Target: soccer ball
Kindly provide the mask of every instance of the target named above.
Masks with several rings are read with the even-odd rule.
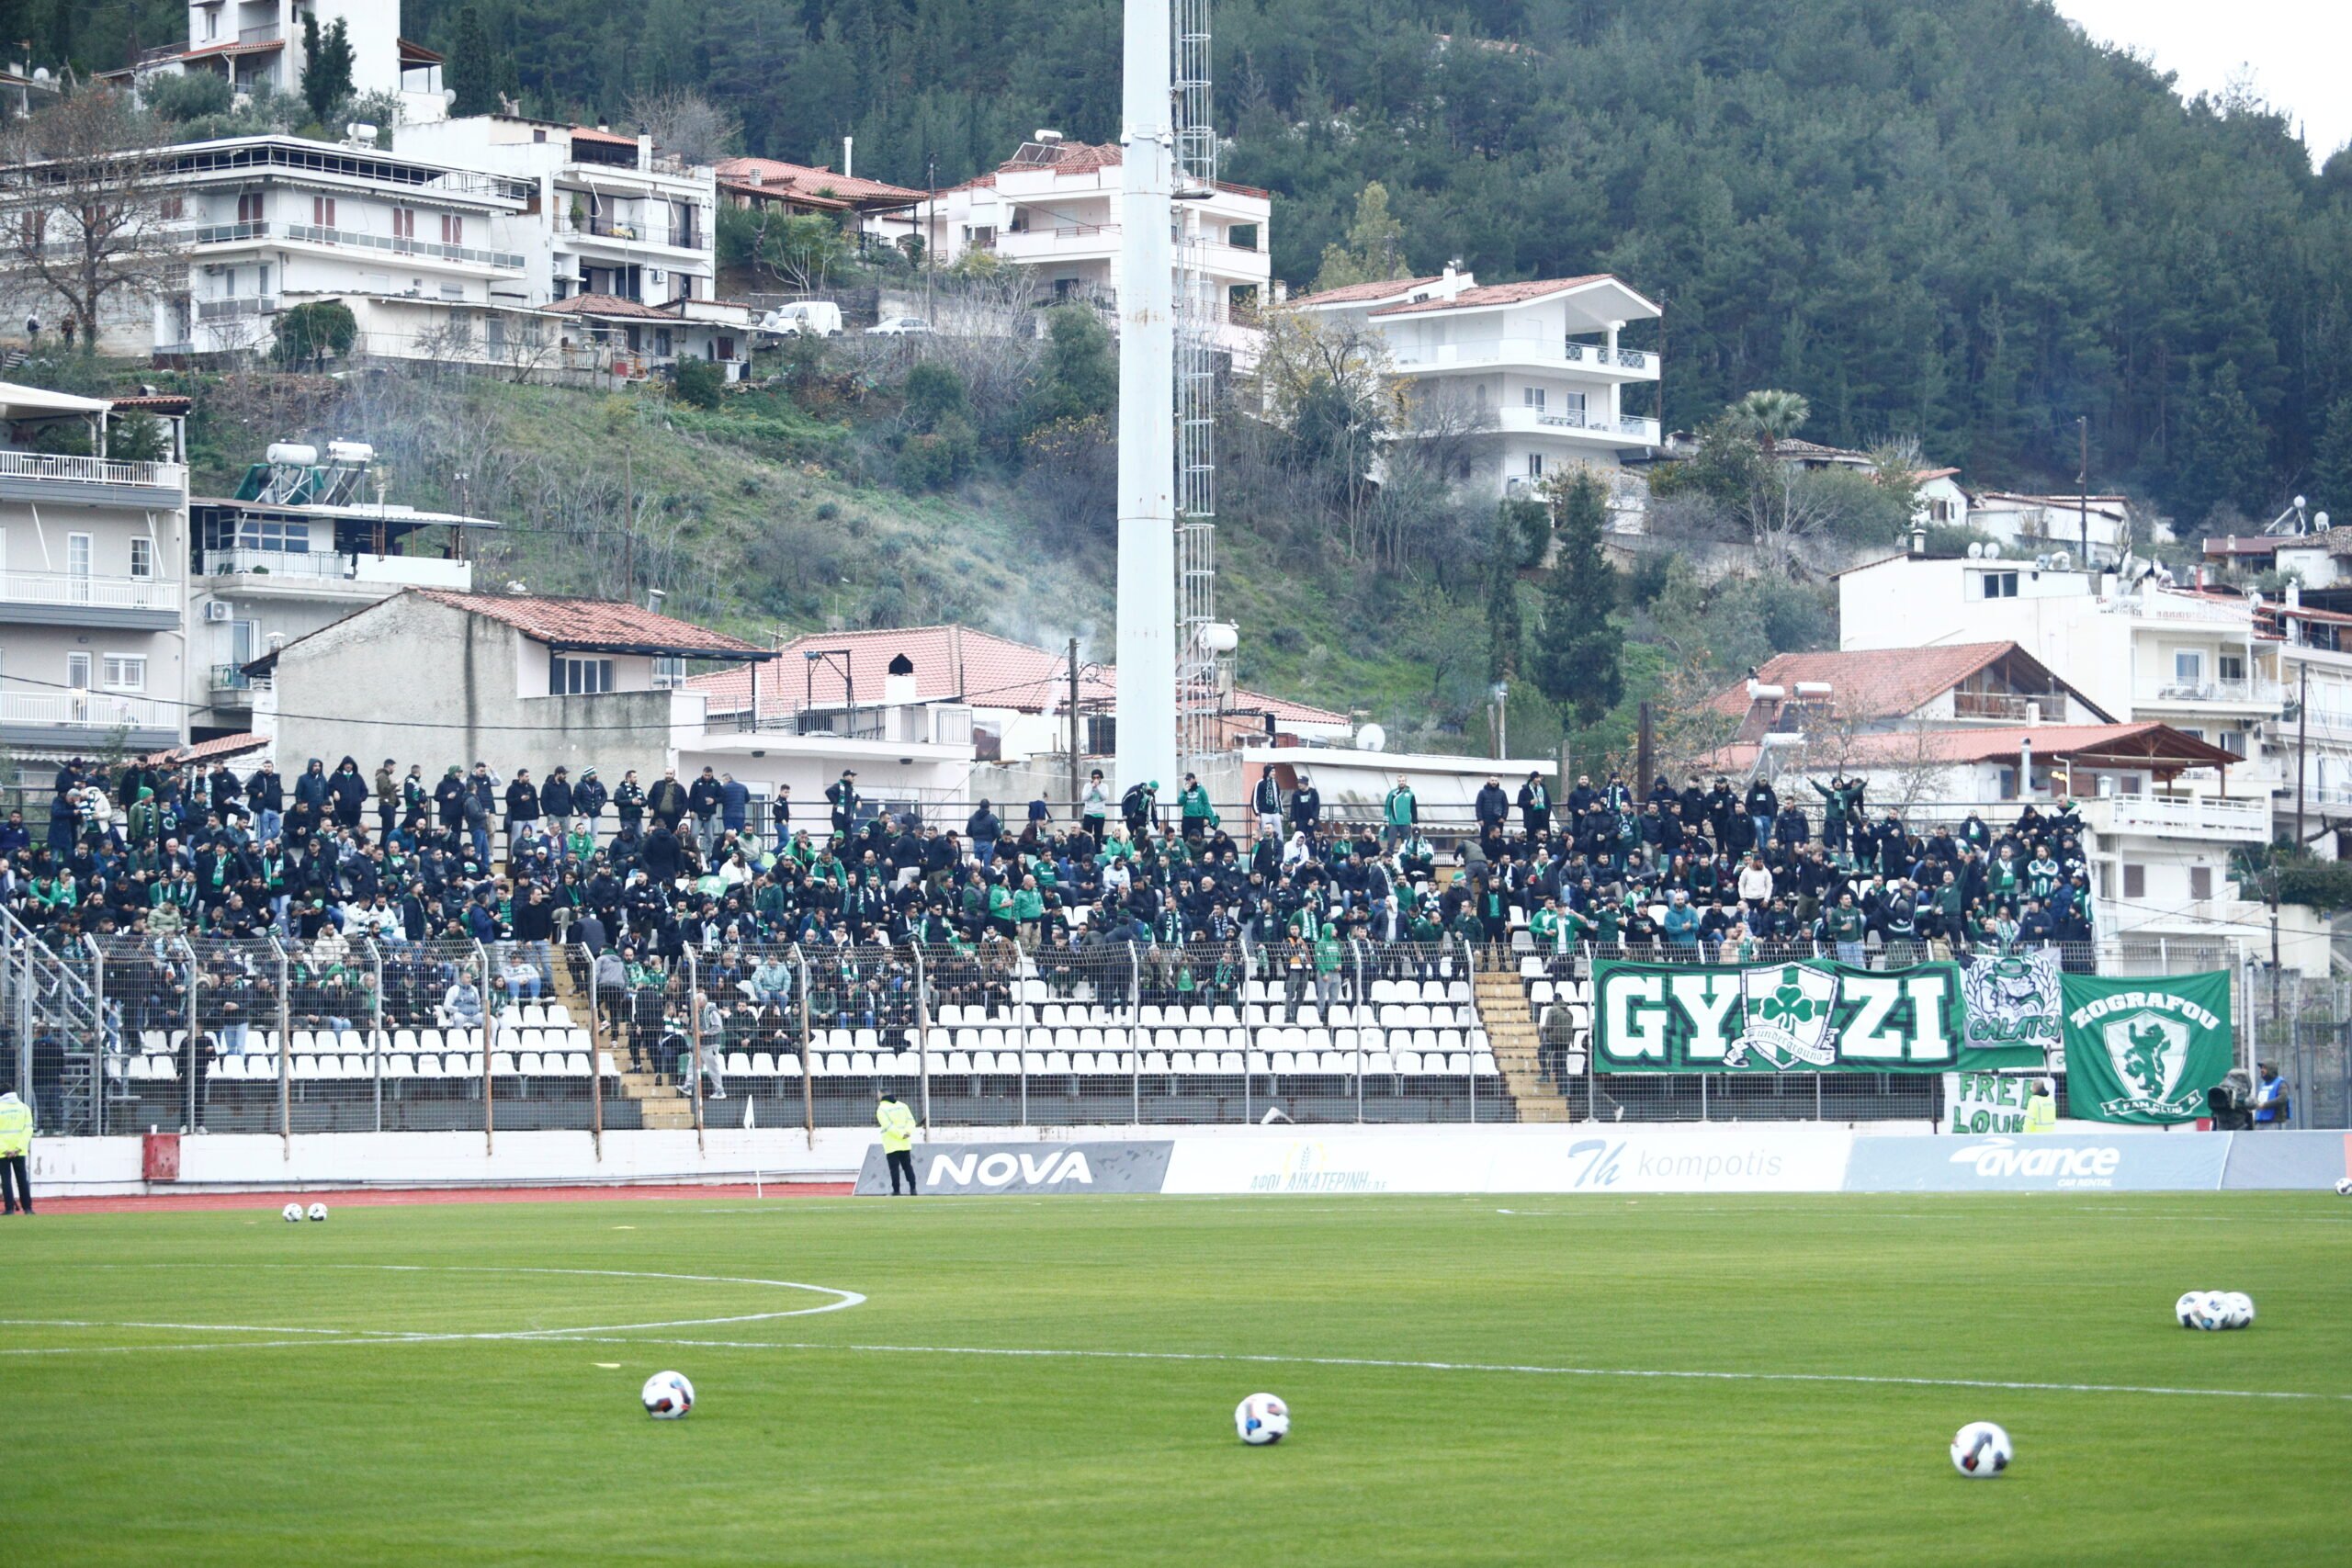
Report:
[[[312,1202],[308,1211],[308,1218],[312,1221],[322,1222],[328,1218],[328,1208],[323,1202]]]
[[[2211,1331],[2222,1330],[2232,1326],[2230,1307],[2222,1292],[2201,1292],[2199,1296],[2196,1316],[2198,1328]]]
[[[1286,1404],[1277,1396],[1263,1392],[1248,1396],[1236,1407],[1234,1417],[1237,1433],[1244,1443],[1254,1446],[1270,1445],[1280,1441],[1289,1431],[1290,1416]]]
[[[2338,1179],[2335,1184],[2335,1190],[2338,1196],[2352,1197],[2352,1177],[2346,1177]]]
[[[2204,1292],[2193,1291],[2181,1294],[2176,1303],[2176,1317],[2183,1327],[2194,1329],[2199,1326],[2198,1318],[2199,1303]]]
[[[649,1414],[659,1419],[680,1419],[690,1414],[695,1396],[691,1383],[684,1375],[673,1371],[663,1371],[648,1379],[641,1389],[641,1402]]]
[[[288,1202],[282,1212],[284,1219],[289,1223],[299,1223],[304,1218],[302,1207],[299,1203]]]
[[[2003,1473],[2014,1456],[2011,1441],[2004,1428],[1991,1422],[1974,1422],[1962,1427],[1951,1443],[1951,1457],[1955,1467],[1965,1478],[1988,1479]]]
[[[2229,1327],[2241,1328],[2250,1325],[2255,1318],[2255,1307],[2249,1296],[2241,1292],[2222,1292],[2230,1314]]]

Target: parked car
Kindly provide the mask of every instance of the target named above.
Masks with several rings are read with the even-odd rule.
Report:
[[[928,321],[918,316],[905,315],[883,319],[866,331],[866,335],[905,336],[928,334],[932,330]]]
[[[794,302],[768,311],[755,324],[755,331],[775,335],[812,335],[821,337],[840,335],[844,328],[840,307],[832,301],[807,300]]]

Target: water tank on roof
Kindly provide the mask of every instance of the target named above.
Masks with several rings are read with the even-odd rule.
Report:
[[[364,466],[371,461],[374,454],[372,444],[352,441],[334,441],[330,443],[327,449],[330,461],[340,466]]]
[[[309,467],[317,464],[318,455],[316,447],[308,444],[291,443],[274,443],[266,449],[266,461],[274,466]]]

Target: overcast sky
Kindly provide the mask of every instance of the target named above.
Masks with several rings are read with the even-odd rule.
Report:
[[[2151,58],[2157,70],[2174,73],[2183,96],[2222,90],[2241,67],[2250,67],[2262,95],[2302,130],[2316,166],[2352,138],[2352,6],[2342,0],[2056,0],[2058,9],[2098,40],[2134,50]]]

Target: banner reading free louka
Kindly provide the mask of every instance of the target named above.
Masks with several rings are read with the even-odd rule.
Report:
[[[2070,974],[2062,976],[2064,1033],[2070,1112],[2076,1118],[2114,1122],[2165,1124],[2192,1121],[2207,1114],[2207,1092],[2222,1081],[2234,1062],[2230,1017],[2230,976],[2225,971],[2177,976],[2112,979]]]

